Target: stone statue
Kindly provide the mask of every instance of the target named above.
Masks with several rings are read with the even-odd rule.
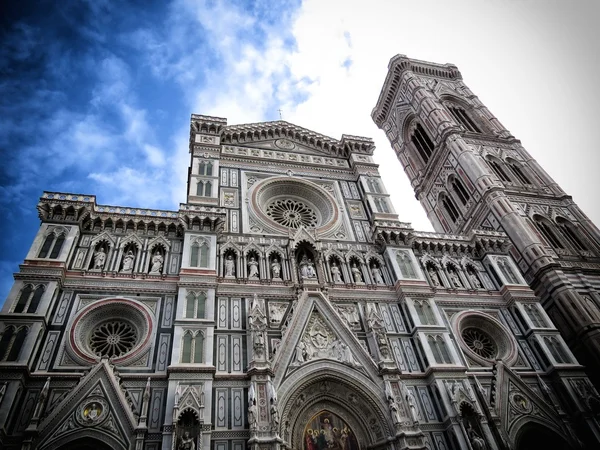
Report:
[[[362,275],[360,270],[357,266],[355,262],[354,262],[351,268],[351,272],[352,272],[355,283],[362,283],[363,281]]]
[[[278,259],[276,257],[271,264],[271,268],[272,274],[273,279],[277,279],[281,278],[281,264],[280,264]]]
[[[483,287],[476,273],[473,269],[469,268],[468,271],[469,280],[470,280],[472,284],[476,289],[480,289]]]
[[[335,283],[343,283],[343,280],[341,276],[341,272],[340,269],[335,262],[334,260],[331,265],[330,271],[333,279],[334,284]]]
[[[297,345],[296,348],[296,354],[295,356],[296,362],[301,364],[305,362],[307,356],[306,345],[303,341],[299,340]]]
[[[269,312],[270,324],[275,326],[279,325],[282,319],[286,309],[286,305],[276,304],[269,302]]]
[[[256,430],[257,426],[257,408],[254,401],[253,400],[249,402],[248,413],[248,420],[249,428],[252,430]]]
[[[467,432],[468,434],[469,440],[473,449],[474,450],[484,450],[486,449],[486,445],[484,439],[477,434],[471,426],[470,425]]]
[[[121,272],[132,272],[135,257],[133,251],[129,250],[123,260],[123,264]]]
[[[437,287],[441,286],[441,284],[439,276],[436,269],[432,266],[428,266],[428,272],[432,282],[435,287]]]
[[[389,397],[388,395],[388,404],[393,421],[394,424],[399,424],[402,422],[402,418],[399,409],[399,407],[395,399],[390,395]]]
[[[195,444],[194,439],[187,430],[181,439],[180,443],[178,447],[178,450],[195,450],[196,448]]]
[[[232,254],[228,255],[225,261],[224,268],[225,266],[225,276],[228,277],[234,277],[235,275],[235,261],[232,256]]]
[[[374,280],[376,284],[385,284],[383,279],[381,269],[376,266],[375,265],[371,267],[371,272],[373,279]]]
[[[347,323],[351,328],[360,328],[360,320],[356,306],[352,305],[337,305],[338,310]]]
[[[463,287],[460,277],[456,271],[453,267],[448,267],[448,272],[453,283],[454,287]]]
[[[259,278],[259,264],[255,259],[252,255],[248,264],[248,269],[249,273],[248,274],[248,278]]]
[[[300,262],[300,274],[302,279],[308,279],[315,278],[316,276],[314,265],[311,259],[308,259],[304,254]]]
[[[272,403],[271,406],[270,410],[271,420],[271,426],[273,430],[278,430],[280,421],[279,415],[277,407],[275,403]]]
[[[105,249],[101,247],[99,250],[94,253],[94,269],[102,270],[104,267],[105,262],[106,258],[106,254],[104,250]]]
[[[160,252],[156,251],[152,259],[152,264],[150,272],[150,274],[159,274],[161,271],[163,264],[164,259]]]

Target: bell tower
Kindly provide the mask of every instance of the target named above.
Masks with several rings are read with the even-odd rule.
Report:
[[[513,244],[511,252],[525,278],[542,300],[543,305],[580,361],[587,365],[592,379],[599,380],[600,370],[600,231],[515,138],[466,86],[457,67],[451,64],[437,64],[412,59],[397,54],[389,63],[387,76],[372,115],[373,120],[386,134],[435,230],[442,233],[465,234],[474,229],[506,232]]]

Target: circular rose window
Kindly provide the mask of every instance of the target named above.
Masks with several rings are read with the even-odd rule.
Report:
[[[276,200],[267,206],[267,210],[266,214],[276,222],[284,226],[292,228],[297,228],[302,225],[306,227],[314,228],[317,224],[317,216],[311,207],[300,201],[289,199],[285,200]]]
[[[152,317],[146,307],[132,300],[124,299],[109,299],[95,302],[81,310],[75,318],[71,329],[68,349],[70,354],[77,363],[93,363],[104,357],[111,358],[115,364],[129,364],[135,361],[145,354],[151,343],[151,334],[153,326]]]
[[[464,311],[457,314],[453,317],[452,324],[457,340],[462,348],[466,356],[478,364],[485,365],[489,365],[497,359],[502,359],[507,365],[511,365],[516,362],[518,355],[516,344],[509,330],[495,318],[487,314],[477,311]]]
[[[307,228],[315,228],[321,233],[328,231],[337,223],[340,216],[336,202],[332,195],[320,186],[310,181],[306,180],[288,177],[276,177],[264,180],[253,186],[251,195],[252,209],[256,219],[266,228],[274,231],[287,232],[290,228],[295,229],[303,226]]]
[[[90,340],[90,346],[96,355],[101,356],[106,356],[110,358],[122,356],[130,352],[137,343],[138,340],[136,328],[129,322],[122,320],[115,320],[99,324],[92,332]]]

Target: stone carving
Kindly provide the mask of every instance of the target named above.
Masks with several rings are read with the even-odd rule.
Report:
[[[123,260],[123,264],[121,272],[128,273],[132,272],[135,258],[134,254],[132,250],[129,250]]]
[[[361,274],[360,268],[358,268],[355,262],[354,262],[351,268],[351,271],[353,275],[354,281],[356,283],[362,283],[363,281],[362,272]]]
[[[388,405],[392,418],[394,424],[399,424],[402,422],[402,418],[399,409],[399,407],[396,401],[393,396],[389,395],[387,401],[388,399]]]
[[[106,254],[104,250],[105,249],[101,247],[99,250],[94,253],[94,269],[99,270],[103,270],[106,259]]]
[[[479,289],[483,287],[476,272],[472,267],[468,267],[467,272],[470,281],[474,288]]]
[[[279,428],[280,419],[278,410],[276,404],[276,402],[272,401],[270,409],[271,423],[271,427],[273,431],[277,431]]]
[[[500,270],[504,276],[507,282],[511,284],[519,284],[519,281],[517,277],[514,273],[510,264],[505,258],[497,258],[496,261]]]
[[[251,256],[249,261],[248,264],[248,278],[251,279],[258,279],[259,277],[259,264],[254,257],[255,256]]]
[[[179,450],[195,450],[196,446],[194,440],[195,440],[190,434],[187,430],[182,437],[179,444],[177,448]]]
[[[459,275],[458,274],[456,270],[453,266],[449,265],[447,268],[448,273],[454,287],[463,287],[463,285]]]
[[[374,265],[371,268],[371,273],[375,284],[385,284],[382,275],[381,269]]]
[[[161,273],[161,271],[163,264],[164,259],[161,253],[157,250],[154,254],[153,258],[152,259],[152,265],[150,270],[150,274],[157,274]]]
[[[391,360],[391,354],[388,341],[387,339],[385,325],[383,320],[376,309],[375,305],[369,304],[368,311],[367,321],[370,332],[371,331],[382,360]]]
[[[477,434],[474,429],[470,426],[469,427],[467,431],[469,440],[473,449],[474,450],[484,450],[486,449],[486,445],[484,439]]]
[[[249,317],[249,323],[252,336],[254,355],[256,359],[264,359],[265,355],[265,334],[267,327],[267,321],[262,302],[258,300],[257,296],[255,293],[252,303],[252,305]]]
[[[356,365],[355,359],[349,347],[334,334],[318,313],[314,312],[309,321],[306,332],[296,346],[296,352],[293,364],[300,365],[311,360],[322,359],[333,359],[349,365]]]
[[[235,277],[235,261],[232,256],[231,254],[227,256],[227,257],[224,264],[225,272],[225,277]]]
[[[441,282],[437,270],[433,265],[429,265],[427,268],[432,284],[436,287],[440,287],[441,286]]]
[[[401,390],[407,404],[408,404],[409,408],[414,424],[419,424],[419,414],[412,393],[408,389],[406,385],[402,381],[400,384]]]
[[[279,258],[274,258],[273,262],[271,264],[271,270],[272,278],[275,279],[281,279],[281,265],[278,259]]]
[[[302,279],[312,279],[316,278],[316,274],[314,264],[312,259],[308,259],[304,254],[300,262],[300,274]]]
[[[342,317],[346,322],[351,329],[360,329],[360,320],[358,312],[356,305],[350,304],[349,305],[345,304],[336,305],[338,311]]]
[[[342,278],[340,269],[337,265],[335,261],[333,261],[330,269],[331,275],[334,283],[343,283],[343,279]]]
[[[287,308],[287,303],[279,303],[269,302],[268,309],[269,307],[269,320],[271,327],[278,327],[282,320],[284,314]]]

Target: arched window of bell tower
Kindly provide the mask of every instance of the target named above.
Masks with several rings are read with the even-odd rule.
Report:
[[[448,187],[451,191],[455,193],[455,194],[463,205],[466,205],[470,197],[469,193],[467,191],[462,182],[458,177],[454,175],[450,175],[448,178]]]
[[[431,157],[435,148],[433,143],[423,128],[420,123],[416,123],[412,128],[412,132],[410,134],[410,139],[412,144],[425,164],[427,164]]]
[[[505,170],[503,162],[496,158],[488,155],[486,159],[491,168],[501,181],[512,183],[512,179],[508,176]]]
[[[460,216],[460,215],[458,210],[452,199],[444,193],[439,194],[439,202],[442,206],[442,208],[447,217],[455,224]]]
[[[557,217],[556,220],[557,228],[570,244],[577,250],[589,250],[584,240],[580,235],[580,232],[576,226],[568,220],[561,217]]]
[[[465,109],[457,105],[453,104],[446,104],[446,107],[450,113],[457,123],[461,125],[466,131],[477,133],[481,133],[480,129],[475,122],[465,110]]]
[[[523,168],[520,164],[511,158],[507,158],[506,163],[521,184],[529,185],[533,184],[528,177],[527,177]]]
[[[552,223],[548,220],[538,215],[534,215],[533,219],[536,227],[540,233],[545,239],[552,247],[560,249],[564,249],[564,246],[558,237],[555,229]]]

